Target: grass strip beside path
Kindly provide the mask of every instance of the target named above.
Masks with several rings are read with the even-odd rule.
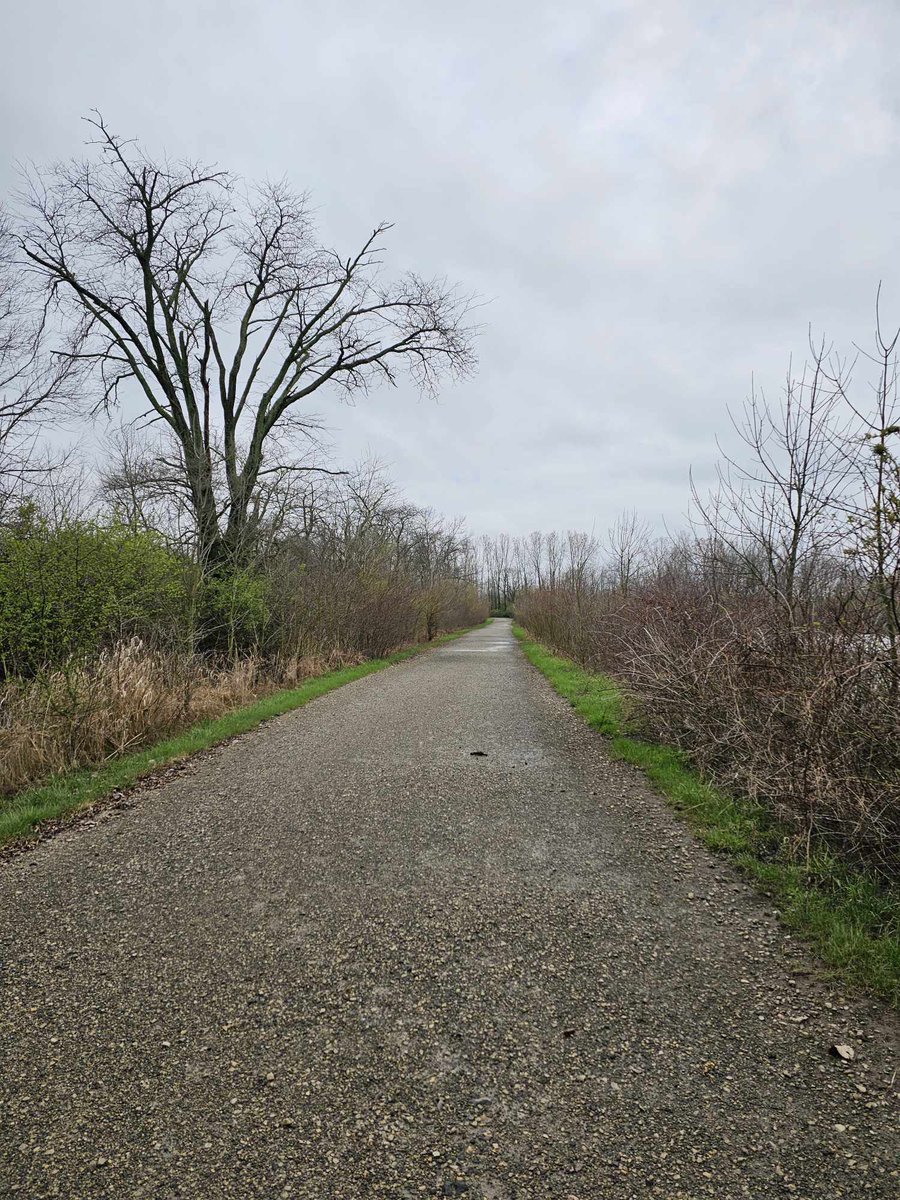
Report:
[[[43,784],[0,800],[0,845],[26,838],[37,831],[43,822],[60,818],[99,801],[112,793],[123,790],[165,767],[255,728],[266,721],[291,711],[328,692],[459,637],[471,630],[465,629],[440,635],[429,642],[397,651],[387,656],[310,678],[296,688],[269,694],[249,705],[196,725],[163,741],[136,752],[113,759],[99,767],[87,767],[60,775]]]
[[[835,977],[869,989],[900,1008],[900,892],[872,875],[840,861],[831,850],[818,847],[808,863],[791,858],[789,836],[759,805],[726,796],[703,779],[678,749],[643,741],[629,735],[628,700],[616,680],[587,672],[572,661],[552,654],[545,646],[530,639],[526,631],[515,625],[513,631],[528,659],[587,722],[607,738],[612,755],[641,769],[697,836],[709,849],[729,857],[767,895],[775,898],[781,921],[809,941]]]

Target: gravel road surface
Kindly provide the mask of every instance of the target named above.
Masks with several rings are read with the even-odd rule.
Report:
[[[354,683],[198,759],[122,807],[81,823],[0,867],[0,1194],[26,1197],[353,1200],[455,1196],[475,1200],[890,1197],[900,1196],[896,1082],[898,1023],[884,1008],[821,982],[816,964],[780,930],[770,908],[725,865],[698,847],[637,773],[606,758],[602,744],[523,658],[503,620],[442,648]],[[854,1048],[852,1062],[828,1054],[836,1042]]]

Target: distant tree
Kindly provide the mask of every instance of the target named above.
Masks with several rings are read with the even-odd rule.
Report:
[[[522,570],[524,586],[540,588],[543,586],[544,537],[541,531],[532,531],[522,542]]]
[[[119,402],[124,387],[138,387],[152,419],[162,421],[176,440],[202,558],[211,563],[243,556],[254,533],[254,506],[267,472],[284,470],[286,463],[269,461],[274,440],[292,429],[302,436],[316,425],[301,405],[326,385],[352,393],[382,381],[393,383],[404,367],[421,388],[433,388],[441,374],[462,375],[473,366],[473,331],[468,322],[469,301],[446,283],[408,273],[393,283],[380,274],[380,239],[390,226],[379,224],[354,255],[345,257],[319,243],[307,199],[280,182],[246,191],[231,174],[192,163],[156,160],[110,131],[100,116],[90,119],[99,153],[94,161],[65,163],[28,177],[29,215],[21,236],[25,256],[70,325],[72,360],[90,368],[98,384],[96,406],[110,408]]]
[[[650,526],[633,510],[627,510],[619,515],[606,537],[606,548],[607,567],[612,576],[614,584],[622,596],[627,596],[648,554],[650,539]]]
[[[482,535],[479,546],[481,562],[482,588],[492,609],[496,612],[505,613],[514,601],[519,584],[519,574],[516,562],[516,545],[509,535],[504,533],[496,536]]]

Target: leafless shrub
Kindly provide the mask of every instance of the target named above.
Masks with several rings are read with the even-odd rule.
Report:
[[[813,344],[811,363],[796,379],[789,373],[781,403],[772,405],[753,395],[738,426],[748,458],[725,461],[712,497],[695,496],[698,517],[693,533],[653,546],[633,536],[637,519],[626,514],[608,540],[613,568],[576,586],[571,577],[518,590],[516,614],[535,636],[589,668],[618,676],[636,700],[643,732],[685,750],[704,773],[728,791],[755,799],[792,833],[798,856],[824,842],[889,874],[900,866],[900,624],[900,414],[895,353],[899,337],[883,334],[879,322],[874,356],[878,373],[867,400],[856,399],[847,365]],[[528,545],[547,545],[536,534]]]
[[[477,592],[473,550],[459,522],[446,521],[403,500],[377,463],[367,462],[341,478],[321,479],[310,486],[298,523],[277,542],[267,567],[280,642],[291,653],[322,653],[326,648],[338,647],[342,653],[380,656],[399,646],[430,638],[438,631],[476,623],[487,615],[486,605]]]

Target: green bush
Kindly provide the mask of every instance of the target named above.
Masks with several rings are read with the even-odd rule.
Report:
[[[87,521],[73,521],[52,528],[33,508],[24,508],[15,523],[0,532],[0,671],[5,675],[30,675],[44,667],[59,664],[73,655],[90,653],[119,638],[135,636],[171,639],[186,628],[189,616],[189,591],[185,563],[151,532],[136,531],[120,525],[103,525]]]
[[[247,569],[212,573],[200,584],[200,600],[198,608],[198,644],[201,649],[232,656],[265,648],[272,632],[272,620],[269,602],[270,585],[266,578]]]

